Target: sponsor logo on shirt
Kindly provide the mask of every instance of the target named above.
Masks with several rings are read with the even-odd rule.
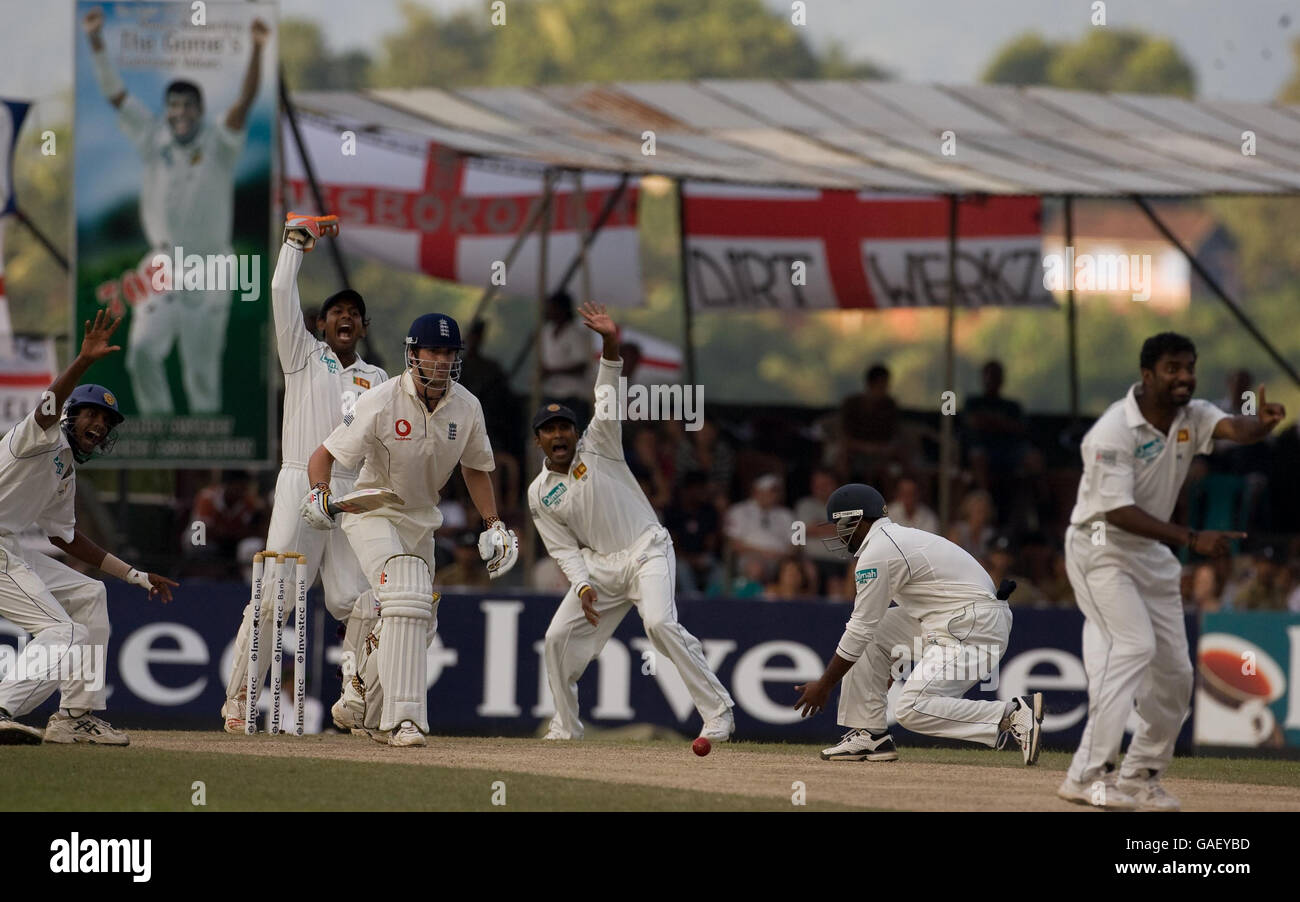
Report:
[[[1190,441],[1189,429],[1179,429],[1177,436],[1177,441],[1181,443]]]
[[[404,419],[398,419],[395,423],[395,432],[399,440],[409,440],[409,436],[412,428],[410,422]]]
[[[580,480],[584,478],[587,472],[587,469],[584,463],[580,463],[573,471],[572,475],[575,479]]]
[[[877,578],[877,568],[868,568],[855,571],[855,581],[857,585],[864,585],[869,581]]]
[[[53,463],[56,475],[60,477],[64,476],[65,464],[60,455],[56,455],[53,459]]]
[[[1164,441],[1162,437],[1158,437],[1138,446],[1135,450],[1135,456],[1138,460],[1149,461],[1157,457],[1163,449],[1164,445]]]
[[[338,364],[337,361],[330,357],[326,356],[322,357],[322,361],[327,367],[330,374],[335,374],[339,372]]]
[[[370,382],[366,379],[357,375],[353,375],[353,383],[360,386],[364,389],[369,389],[371,386]]]
[[[1113,465],[1117,463],[1117,453],[1113,450],[1107,451],[1097,451],[1094,462]]]
[[[454,422],[450,422],[448,426],[447,440],[451,441],[456,439],[457,429],[457,424]]]
[[[350,412],[345,413],[342,419],[345,426],[350,426],[355,419],[353,411],[348,411]]]
[[[559,483],[549,492],[542,498],[542,504],[547,507],[552,507],[559,503],[567,489],[565,483]]]

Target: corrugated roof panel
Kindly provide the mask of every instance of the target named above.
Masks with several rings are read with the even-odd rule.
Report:
[[[1166,131],[1163,127],[1145,115],[1114,102],[1106,95],[1080,91],[1071,91],[1055,88],[1031,87],[1026,89],[1030,97],[1081,123],[1079,127],[1121,134],[1150,134]]]
[[[1296,147],[1300,146],[1300,107],[1289,107],[1290,112],[1285,112],[1280,107],[1225,101],[1206,101],[1201,104],[1213,112],[1224,116],[1233,122],[1240,123],[1242,128],[1256,131],[1260,135],[1267,134],[1282,140]]]
[[[379,89],[368,92],[377,99],[390,105],[453,127],[498,134],[511,134],[524,131],[524,126],[444,91],[432,88],[410,89]]]
[[[569,132],[592,131],[592,121],[570,114],[558,105],[549,101],[545,96],[524,88],[472,88],[458,89],[455,94],[527,129],[548,132]]]
[[[924,128],[917,122],[893,109],[879,100],[858,90],[856,82],[842,81],[791,81],[786,84],[794,95],[805,99],[844,124],[873,133],[895,133],[905,131],[920,131]]]
[[[1007,126],[965,103],[930,85],[910,84],[887,82],[860,82],[856,84],[860,91],[915,118],[932,130],[971,131],[981,133],[1004,133],[1008,131]]]
[[[762,127],[765,123],[702,91],[692,82],[649,82],[645,83],[620,83],[619,87],[624,91],[641,102],[664,111],[684,124],[696,129],[706,130]]]
[[[1035,101],[1023,89],[1007,86],[993,85],[941,87],[943,91],[963,102],[976,106],[989,116],[999,120],[1012,130],[1051,135],[1059,135],[1079,127],[1078,123],[1050,107]]]
[[[816,130],[840,127],[840,122],[775,82],[746,80],[737,81],[719,80],[704,80],[699,83],[702,88],[738,106],[757,118],[795,130]]]

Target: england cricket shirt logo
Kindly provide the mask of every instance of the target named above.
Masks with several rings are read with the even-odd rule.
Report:
[[[439,318],[439,332],[442,337],[450,337],[449,325],[445,318]]]
[[[453,422],[448,423],[447,440],[452,441],[456,439],[457,429],[457,424]]]

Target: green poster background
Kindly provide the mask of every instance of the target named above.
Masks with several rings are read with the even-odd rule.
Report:
[[[73,309],[74,348],[79,346],[84,322],[103,306],[126,317],[115,339],[125,350],[98,362],[86,378],[113,390],[127,419],[119,429],[119,442],[104,466],[161,467],[254,466],[272,464],[274,370],[271,363],[270,280],[273,261],[269,256],[277,91],[274,5],[248,2],[206,4],[206,22],[195,25],[190,4],[78,2],[75,17],[75,157],[76,263]],[[174,411],[171,416],[143,416],[125,361],[137,305],[146,300],[149,277],[141,265],[158,250],[172,256],[172,248],[151,249],[144,233],[139,195],[145,167],[95,78],[90,45],[81,23],[87,10],[102,8],[105,51],[129,93],[156,117],[157,129],[163,129],[165,85],[178,78],[195,82],[203,92],[205,127],[223,118],[234,101],[252,55],[251,26],[256,18],[271,27],[271,36],[262,50],[260,80],[234,173],[231,247],[257,282],[246,300],[238,286],[231,293],[225,335],[201,336],[203,341],[225,342],[221,362],[221,411],[211,415],[193,415],[182,379],[183,356],[177,339],[164,363]],[[174,291],[168,303],[187,316],[185,291]],[[201,255],[220,251],[198,248]]]

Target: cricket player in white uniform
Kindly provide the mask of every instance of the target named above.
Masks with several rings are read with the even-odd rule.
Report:
[[[699,641],[678,622],[674,596],[676,559],[670,535],[660,522],[624,459],[619,413],[605,409],[615,396],[622,367],[616,326],[602,306],[587,304],[580,310],[584,324],[604,338],[596,385],[596,413],[579,441],[574,412],[557,403],[543,404],[533,421],[535,439],[547,459],[528,491],[529,509],[548,552],[570,581],[570,587],[546,631],[544,646],[545,667],[556,709],[546,740],[582,739],[584,728],[580,720],[577,682],[633,605],[639,608],[646,634],[656,652],[675,666],[704,721],[701,735],[713,742],[727,742],[734,731],[733,700],[707,663]]]
[[[1025,765],[1034,765],[1039,755],[1043,701],[1041,692],[1004,702],[965,699],[963,694],[997,667],[1010,635],[1012,616],[1003,591],[997,593],[985,569],[964,549],[939,535],[891,523],[883,497],[871,486],[853,483],[839,487],[827,501],[827,516],[838,534],[826,544],[854,554],[857,592],[853,612],[822,678],[794,688],[802,694],[794,706],[805,718],[825,708],[833,687],[847,674],[854,674],[842,691],[840,721],[862,725],[851,728],[838,745],[822,752],[826,760],[891,760],[892,744],[884,728],[883,684],[873,658],[885,641],[910,647],[914,631],[909,619],[919,625],[923,653],[904,682],[895,712],[899,724],[912,732],[998,747],[1005,733],[1021,746]],[[900,607],[889,610],[892,599]]]
[[[1083,472],[1065,540],[1067,574],[1084,618],[1083,655],[1089,686],[1088,717],[1081,740],[1058,795],[1070,801],[1105,808],[1177,810],[1181,804],[1160,785],[1160,773],[1168,766],[1192,694],[1193,680],[1180,591],[1180,563],[1167,545],[1185,546],[1202,555],[1224,555],[1241,532],[1197,532],[1169,521],[1194,455],[1209,453],[1216,438],[1251,444],[1265,438],[1285,416],[1283,405],[1267,403],[1260,385],[1255,415],[1230,416],[1208,401],[1194,400],[1196,351],[1192,341],[1169,331],[1147,338],[1140,353],[1141,382],[1132,386],[1125,398],[1111,405],[1084,436],[1082,447]],[[1135,704],[1141,722],[1117,771],[1124,728]]]
[[[438,595],[433,591],[435,530],[442,524],[439,495],[458,463],[470,496],[484,523],[478,547],[493,579],[505,575],[518,559],[518,539],[498,518],[491,476],[495,464],[479,400],[458,383],[463,345],[456,320],[434,312],[415,319],[406,338],[406,369],[403,375],[365,393],[308,460],[308,477],[312,485],[302,506],[302,517],[317,530],[340,526],[328,512],[330,475],[334,465],[360,470],[355,489],[389,488],[403,499],[404,505],[338,516],[373,591],[379,620],[361,644],[355,682],[359,697],[345,696],[347,718],[372,739],[398,747],[423,746],[428,732],[426,654],[436,632]]]
[[[80,353],[44,394],[39,406],[0,439],[0,615],[33,635],[22,653],[0,677],[0,744],[79,743],[127,746],[129,738],[94,713],[105,708],[104,674],[92,672],[105,662],[110,631],[104,584],[42,554],[22,548],[18,537],[34,523],[45,531],[54,545],[81,561],[148,590],[150,596],[168,602],[177,583],[153,573],[142,573],[99,547],[75,528],[75,465],[88,461],[96,452],[107,453],[115,441],[114,428],[123,421],[113,394],[101,386],[76,384],[94,362],[121,348],[108,344],[121,319],[111,321],[102,309],[87,328]],[[44,732],[14,720],[39,706],[57,688],[61,689],[60,708],[50,717]]]
[[[308,585],[321,573],[326,608],[334,617],[347,623],[343,652],[345,693],[354,672],[359,642],[372,629],[373,603],[368,582],[345,535],[337,531],[323,532],[308,528],[300,514],[301,499],[308,492],[307,461],[314,450],[340,423],[362,394],[388,380],[385,371],[364,361],[357,353],[358,342],[366,335],[368,322],[363,297],[347,288],[324,300],[315,322],[325,339],[317,340],[304,323],[296,280],[304,257],[323,236],[338,234],[337,216],[310,217],[290,212],[284,228],[284,240],[271,288],[279,358],[285,381],[281,447],[282,455],[266,549],[306,555]],[[244,611],[234,647],[234,657],[222,715],[226,733],[245,733],[247,658],[252,616],[251,601]],[[331,491],[337,498],[353,491],[357,472],[339,465],[330,476]],[[267,636],[273,617],[273,605],[264,605],[261,632]],[[268,657],[262,656],[263,670],[256,685],[263,685]],[[349,729],[351,725],[343,721],[338,728]]]
[[[130,95],[104,50],[102,9],[94,8],[82,20],[89,39],[95,76],[106,99],[118,112],[118,124],[139,154],[143,167],[139,204],[142,228],[149,245],[146,262],[160,254],[172,259],[176,247],[184,248],[184,255],[233,255],[232,234],[235,168],[245,139],[247,118],[259,86],[262,50],[270,31],[259,19],[251,25],[252,52],[238,98],[222,119],[205,120],[202,93],[194,82],[173,80],[164,91],[165,112],[156,118],[140,99]],[[231,298],[229,289],[187,290],[176,284],[171,291],[153,294],[132,309],[126,364],[139,413],[148,416],[167,416],[175,410],[164,366],[176,341],[180,343],[182,379],[191,415],[222,413],[222,363]]]

